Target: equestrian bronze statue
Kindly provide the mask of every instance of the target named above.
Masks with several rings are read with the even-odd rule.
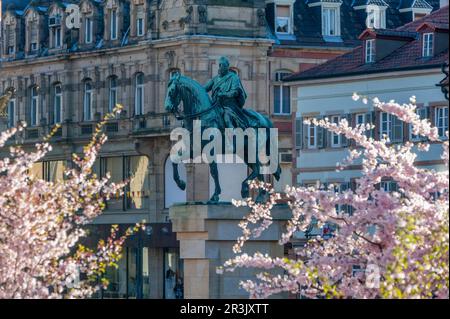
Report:
[[[253,110],[244,108],[247,95],[238,75],[230,69],[228,60],[222,56],[219,62],[218,74],[204,86],[192,79],[178,73],[173,73],[170,78],[165,103],[166,111],[175,114],[177,118],[183,122],[183,127],[189,131],[192,138],[194,121],[201,120],[201,131],[210,128],[216,128],[225,136],[224,132],[227,128],[244,130],[251,128],[258,132],[262,128],[268,133],[260,136],[265,136],[264,143],[256,147],[265,148],[266,155],[270,153],[270,134],[273,124],[267,117]],[[243,198],[249,198],[249,188],[248,181],[256,179],[264,181],[263,163],[261,163],[258,156],[256,161],[249,161],[249,152],[257,153],[262,150],[248,150],[250,143],[245,138],[245,151],[243,160],[251,170],[251,174],[242,182],[241,193]],[[215,190],[209,202],[218,202],[221,191],[216,160],[209,163],[211,175],[215,184]],[[173,163],[174,180],[180,189],[185,190],[186,184],[179,176],[177,163]],[[276,150],[276,167],[272,174],[277,181],[280,177],[281,169],[278,163],[278,150]],[[202,149],[209,141],[202,141]],[[190,159],[194,158],[191,147]],[[184,107],[180,110],[181,101]],[[234,147],[234,154],[236,154],[236,147]],[[207,93],[211,91],[211,96]]]

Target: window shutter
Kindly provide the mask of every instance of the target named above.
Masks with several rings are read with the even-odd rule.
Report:
[[[374,112],[369,112],[365,114],[365,123],[368,124],[374,124]],[[367,130],[365,133],[367,137],[368,138],[373,137],[373,133],[374,129],[370,130]]]
[[[372,121],[371,123],[375,126],[373,130],[372,131],[372,137],[377,140],[380,140],[380,112],[378,111],[373,111],[372,114]]]
[[[295,127],[295,138],[296,148],[298,149],[302,149],[303,141],[303,119],[301,116],[300,118],[296,118]]]
[[[325,128],[317,126],[317,145],[319,149],[322,149],[326,147],[326,139],[327,131]]]

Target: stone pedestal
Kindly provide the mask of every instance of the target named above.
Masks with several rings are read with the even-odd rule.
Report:
[[[177,233],[177,238],[180,242],[180,255],[184,263],[184,298],[189,299],[205,299],[248,298],[248,293],[239,286],[240,281],[254,278],[258,271],[254,269],[238,269],[234,272],[225,272],[221,275],[216,273],[216,267],[222,266],[224,262],[233,256],[232,246],[236,243],[236,239],[242,234],[238,224],[249,211],[248,207],[237,208],[229,203],[222,203],[209,205],[202,203],[187,203],[175,205],[170,208],[170,216],[173,226],[173,231]],[[289,211],[287,206],[277,206],[273,211],[274,221],[270,228],[264,232],[260,238],[250,240],[245,245],[243,251],[249,254],[256,252],[267,253],[274,257],[283,257],[284,249],[278,242],[284,229],[286,221],[289,217]],[[284,298],[285,296],[279,295],[274,298]]]

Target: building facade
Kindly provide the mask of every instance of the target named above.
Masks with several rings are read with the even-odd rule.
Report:
[[[281,81],[288,75],[304,70],[347,52],[360,43],[358,36],[366,27],[368,16],[373,28],[397,27],[416,18],[413,14],[428,13],[439,8],[439,1],[422,0],[420,10],[416,10],[414,2],[400,7],[399,1],[360,2],[351,0],[329,0],[323,1],[295,0],[118,0],[44,1],[2,0],[0,43],[0,93],[11,88],[16,92],[8,106],[7,115],[0,124],[2,130],[24,120],[29,124],[11,143],[21,144],[30,149],[58,123],[62,126],[52,139],[53,150],[44,161],[35,166],[33,173],[48,180],[61,180],[64,167],[71,166],[71,153],[81,153],[83,146],[87,144],[97,122],[118,103],[124,106],[123,112],[104,127],[109,139],[103,148],[94,169],[100,177],[110,171],[113,182],[131,178],[124,195],[109,201],[105,212],[93,225],[93,233],[101,235],[113,224],[128,225],[145,220],[149,225],[146,234],[140,234],[128,242],[119,270],[108,274],[112,284],[102,296],[108,298],[174,298],[183,277],[178,245],[168,217],[168,208],[175,202],[206,200],[212,188],[206,171],[201,183],[189,185],[186,191],[180,191],[172,180],[172,166],[168,159],[171,143],[168,134],[181,124],[163,109],[168,80],[172,72],[179,71],[203,84],[217,73],[219,56],[228,56],[233,71],[238,73],[248,94],[247,107],[269,116],[279,130],[279,143],[282,177],[275,187],[279,190],[296,179],[291,170],[296,158],[293,154],[293,120],[297,106],[291,104],[292,88]],[[219,168],[223,191],[221,201],[240,198],[239,185],[247,174],[247,167],[222,163]],[[187,165],[181,168],[182,177],[203,169]]]
[[[356,186],[355,180],[361,176],[361,165],[357,162],[341,171],[336,171],[336,163],[341,162],[355,146],[352,142],[339,135],[333,134],[319,127],[303,124],[306,118],[326,118],[335,123],[346,118],[351,126],[370,123],[376,127],[367,133],[376,139],[387,135],[393,144],[409,141],[416,143],[422,141],[421,137],[413,135],[409,127],[395,117],[374,109],[370,102],[371,98],[377,97],[382,101],[394,100],[400,103],[409,103],[410,97],[415,96],[417,103],[417,113],[423,118],[429,119],[437,128],[441,139],[445,140],[449,126],[448,107],[449,103],[438,84],[446,77],[441,67],[448,62],[448,5],[422,18],[394,30],[366,30],[361,35],[362,45],[349,53],[302,73],[297,74],[286,79],[296,93],[297,112],[296,129],[297,168],[296,170],[297,184],[307,186],[333,184],[339,192]],[[429,152],[419,152],[415,164],[423,168],[446,169],[441,158],[442,150],[442,143],[431,143]],[[379,186],[386,191],[392,191],[397,189],[395,181],[383,180]],[[352,101],[353,92],[369,97],[369,104],[364,104],[362,100]],[[345,207],[349,214],[352,207]]]

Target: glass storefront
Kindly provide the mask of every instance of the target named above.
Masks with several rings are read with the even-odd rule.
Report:
[[[164,299],[183,299],[183,265],[179,255],[179,250],[174,248],[165,248],[164,251]]]
[[[183,268],[175,236],[170,230],[171,226],[167,223],[162,224],[150,224],[146,226],[153,229],[152,234],[141,232],[130,237],[126,242],[122,253],[122,257],[118,263],[118,268],[111,267],[107,269],[105,276],[109,283],[107,289],[100,291],[93,298],[108,299],[147,299],[151,298],[170,299],[179,299],[183,298]],[[99,238],[106,238],[111,225],[92,225],[88,228],[93,236],[89,236],[89,246],[93,246]],[[121,225],[121,229],[125,230],[126,225]]]
[[[104,177],[108,172],[111,177],[110,181],[116,183],[124,181],[126,178],[130,182],[125,186],[123,195],[117,194],[107,202],[107,209],[112,210],[137,210],[148,209],[150,205],[149,172],[148,168],[149,162],[147,156],[118,156],[114,157],[102,157],[94,163],[93,170],[99,177]]]

